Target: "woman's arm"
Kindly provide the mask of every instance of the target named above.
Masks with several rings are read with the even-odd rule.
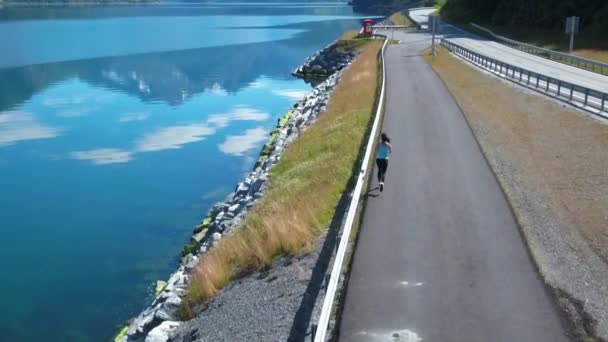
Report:
[[[392,145],[390,143],[386,143],[386,144],[388,148],[390,153],[392,153]]]

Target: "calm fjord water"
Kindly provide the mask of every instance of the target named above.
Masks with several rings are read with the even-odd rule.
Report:
[[[153,282],[166,278],[176,267],[181,249],[195,225],[214,202],[223,199],[251,166],[277,119],[310,87],[289,73],[309,55],[338,37],[342,32],[359,27],[359,21],[347,6],[290,4],[200,5],[183,6],[0,8],[0,264],[3,273],[0,283],[0,328],[2,341],[105,341],[126,320],[150,302]]]

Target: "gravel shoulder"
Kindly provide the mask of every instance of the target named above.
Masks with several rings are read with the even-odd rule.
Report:
[[[309,296],[313,291],[308,287],[313,277],[313,273],[323,247],[324,238],[318,240],[312,253],[296,257],[283,257],[275,259],[272,267],[266,272],[258,272],[238,280],[225,289],[214,299],[210,302],[204,312],[195,319],[184,323],[175,331],[170,341],[200,342],[207,341],[262,341],[266,342],[293,341],[305,341],[310,332],[308,322],[296,322],[295,318],[302,305],[306,305]],[[301,332],[297,329],[300,325],[304,326]]]
[[[440,56],[429,62],[444,81],[462,109],[483,151],[507,196],[525,237],[529,248],[544,279],[554,290],[560,304],[573,320],[579,339],[583,341],[608,341],[608,171],[608,154],[605,147],[608,143],[608,123],[538,94],[478,70],[443,50]]]

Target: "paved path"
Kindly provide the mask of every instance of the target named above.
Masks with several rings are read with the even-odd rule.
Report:
[[[390,46],[387,51],[387,105],[383,128],[392,138],[394,151],[388,170],[385,192],[370,191],[348,287],[340,330],[340,341],[349,342],[399,341],[466,342],[557,342],[568,341],[557,310],[536,273],[509,207],[462,114],[441,81],[418,54],[429,42],[428,35],[419,33],[398,33],[404,44]],[[375,179],[370,187],[377,187]]]
[[[565,81],[574,84],[587,87],[594,90],[608,93],[608,76],[603,75],[578,68],[520,51],[509,47],[494,41],[488,40],[461,30],[450,25],[444,24],[441,29],[441,32],[445,38],[473,51],[477,52],[500,61],[514,65]],[[428,18],[429,10],[421,9],[410,13],[411,18],[420,23],[425,23],[425,17]]]

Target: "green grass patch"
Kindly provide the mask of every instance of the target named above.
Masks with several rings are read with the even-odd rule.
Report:
[[[291,144],[271,173],[269,189],[266,194],[249,213],[239,229],[219,242],[218,246],[202,258],[194,273],[190,288],[180,312],[184,319],[194,317],[191,309],[194,305],[206,302],[238,275],[268,267],[277,255],[295,255],[309,251],[316,238],[326,230],[335,212],[339,199],[347,188],[357,164],[361,148],[373,117],[378,85],[378,55],[382,42],[378,40],[352,39],[353,41],[340,43],[358,49],[359,55],[343,76],[333,95],[325,113],[319,117],[318,121],[301,134],[295,142]]]
[[[189,254],[196,254],[199,249],[200,249],[201,245],[202,244],[194,240],[191,240],[183,247],[182,252],[182,256],[185,256]]]

